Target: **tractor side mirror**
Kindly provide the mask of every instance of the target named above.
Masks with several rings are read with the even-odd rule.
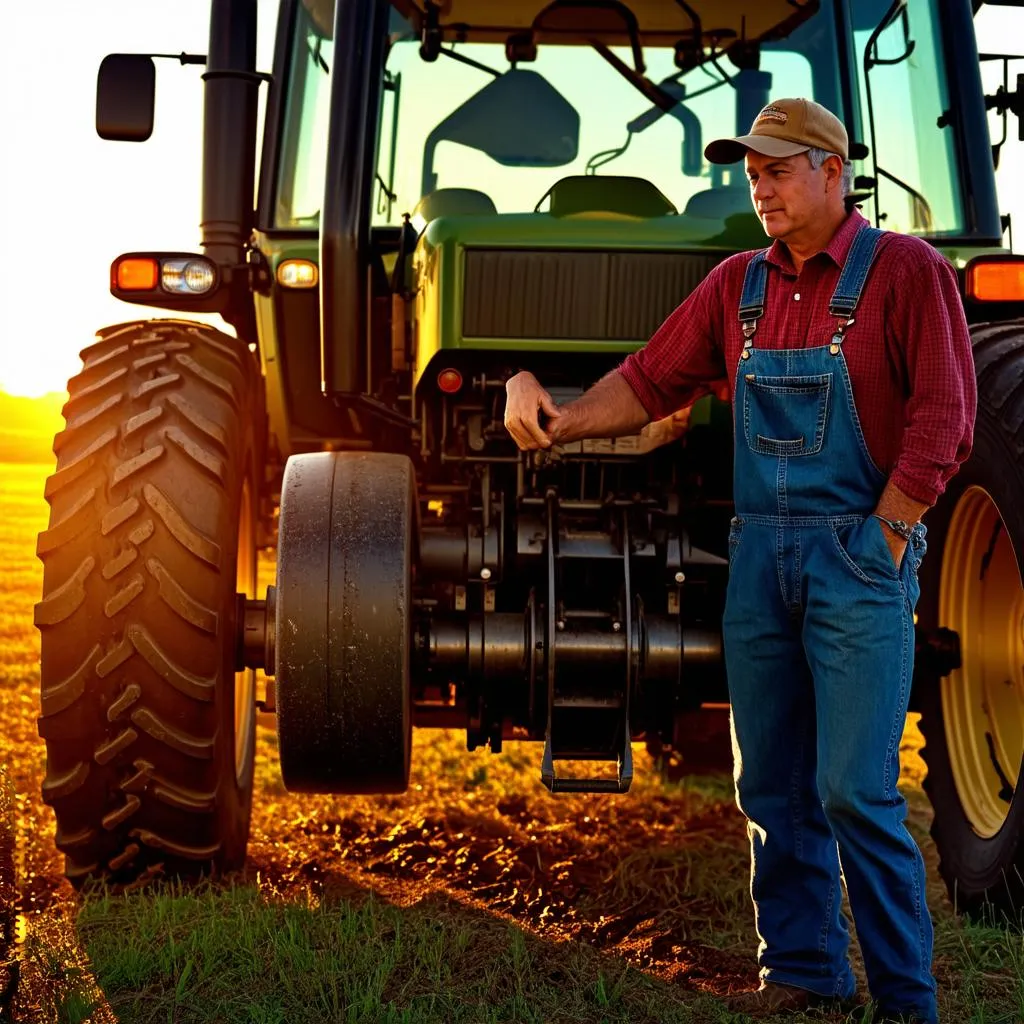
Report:
[[[153,129],[155,98],[155,66],[150,56],[136,54],[112,54],[105,57],[100,65],[97,80],[96,113],[96,131],[100,137],[107,140],[141,142],[150,138]]]
[[[580,119],[578,112],[545,78],[533,70],[513,69],[496,78],[470,98],[433,129],[425,143],[421,194],[425,196],[437,188],[437,176],[433,169],[436,148],[440,142],[447,140],[478,150],[504,166],[541,167],[561,166],[572,162],[578,154]]]

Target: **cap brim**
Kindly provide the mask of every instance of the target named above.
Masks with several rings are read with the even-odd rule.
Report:
[[[704,155],[710,162],[718,164],[730,164],[742,160],[749,149],[764,155],[773,157],[784,158],[806,152],[812,147],[803,143],[795,142],[764,135],[747,135],[734,138],[714,140],[705,147]]]

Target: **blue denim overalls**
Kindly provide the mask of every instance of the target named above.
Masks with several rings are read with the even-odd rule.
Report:
[[[854,239],[829,308],[839,323],[829,343],[809,349],[759,349],[753,341],[764,307],[768,269],[762,252],[751,259],[738,311],[745,337],[734,388],[736,513],[729,539],[730,573],[723,628],[732,713],[737,802],[747,818],[752,848],[752,887],[762,979],[847,999],[856,984],[847,958],[848,928],[841,911],[840,860],[864,956],[871,994],[884,1010],[936,1021],[935,983],[931,973],[932,926],[925,900],[925,874],[922,856],[905,826],[905,802],[898,790],[898,749],[907,709],[914,648],[913,612],[919,595],[917,570],[925,550],[924,525],[918,525],[898,570],[873,511],[886,482],[865,446],[842,347],[856,341],[854,314],[881,233],[865,226]]]

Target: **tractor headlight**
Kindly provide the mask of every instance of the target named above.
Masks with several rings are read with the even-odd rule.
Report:
[[[190,259],[166,259],[161,262],[161,287],[170,294],[201,295],[212,290],[216,283],[216,275],[214,267],[204,260],[192,258]]]

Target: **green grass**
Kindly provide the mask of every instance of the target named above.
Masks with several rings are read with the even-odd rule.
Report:
[[[484,1024],[491,1022],[618,1024],[738,1024],[748,1018],[730,1014],[717,999],[650,977],[616,957],[577,942],[551,942],[523,930],[514,923],[435,894],[408,908],[392,905],[371,894],[327,903],[308,892],[304,901],[267,899],[255,885],[203,885],[187,889],[168,883],[149,892],[113,895],[97,888],[82,901],[76,929],[110,1009],[121,1024],[280,1024],[309,1021],[354,1024]],[[936,963],[942,978],[942,1019],[950,1024],[1019,1024],[1024,1018],[1024,938],[1018,931],[944,916],[937,922]],[[91,1001],[74,968],[63,968],[50,951],[49,975],[63,975],[57,1020],[85,1024]],[[789,1022],[838,1020],[833,1017],[788,1015]]]
[[[709,1000],[652,979],[612,957],[604,956],[579,943],[550,943],[525,933],[512,923],[435,898],[403,910],[372,897],[330,905],[265,902],[253,887],[219,889],[208,886],[187,892],[170,886],[154,894],[98,895],[84,903],[77,925],[112,1010],[124,1024],[173,1020],[177,1024],[321,1021],[369,1024],[524,1022],[649,1022],[727,1021],[734,1019]]]

